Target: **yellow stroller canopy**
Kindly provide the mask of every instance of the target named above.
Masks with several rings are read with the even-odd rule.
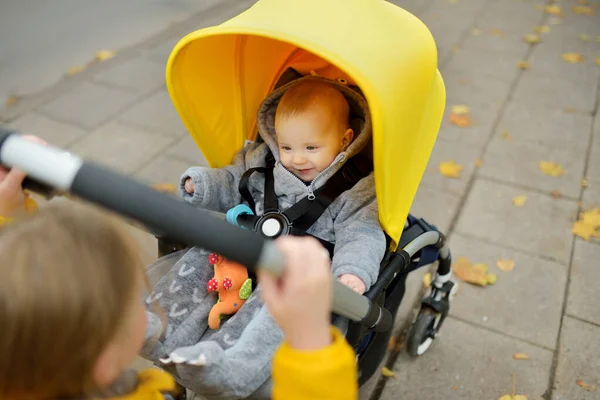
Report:
[[[167,85],[174,104],[190,133],[212,167],[227,166],[246,140],[253,140],[256,135],[256,113],[263,99],[268,95],[283,72],[290,67],[303,74],[313,73],[334,79],[343,78],[360,87],[368,102],[372,117],[375,178],[380,220],[383,227],[397,246],[408,213],[425,169],[439,129],[445,103],[445,91],[442,79],[437,69],[437,51],[432,35],[422,22],[406,11],[383,0],[260,0],[249,9],[221,25],[196,31],[183,38],[175,47],[168,62],[166,74]]]

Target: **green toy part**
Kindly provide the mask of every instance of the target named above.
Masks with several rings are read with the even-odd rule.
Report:
[[[244,281],[244,282],[242,286],[239,291],[239,298],[242,300],[247,300],[250,296],[252,292],[252,280],[249,278]]]

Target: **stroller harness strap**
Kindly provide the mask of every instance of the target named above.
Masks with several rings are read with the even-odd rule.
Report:
[[[249,186],[249,180],[251,175],[256,172],[265,174],[264,199],[264,217],[274,214],[283,214],[290,223],[289,233],[296,236],[308,235],[307,231],[321,216],[333,201],[344,192],[350,189],[359,181],[370,174],[373,169],[372,162],[364,156],[358,155],[352,157],[322,186],[314,191],[314,198],[305,197],[295,204],[284,211],[279,210],[274,184],[273,170],[275,166],[275,159],[271,152],[268,152],[265,158],[265,167],[257,167],[248,169],[243,175],[239,184],[239,191],[242,197],[256,215],[256,205],[250,193]],[[333,244],[317,237],[317,239],[333,254]]]

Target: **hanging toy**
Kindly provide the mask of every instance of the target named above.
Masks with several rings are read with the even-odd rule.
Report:
[[[218,254],[212,253],[208,257],[208,262],[214,266],[214,277],[208,281],[207,286],[208,292],[218,292],[218,301],[212,308],[208,317],[208,324],[211,329],[219,329],[222,315],[232,315],[237,312],[249,297],[252,292],[252,282],[249,278],[247,269],[242,265],[226,259]]]

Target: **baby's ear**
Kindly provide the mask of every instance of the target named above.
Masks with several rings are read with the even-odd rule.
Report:
[[[354,134],[353,130],[350,128],[348,128],[344,133],[343,137],[342,138],[342,146],[344,149],[345,150],[353,140]]]

